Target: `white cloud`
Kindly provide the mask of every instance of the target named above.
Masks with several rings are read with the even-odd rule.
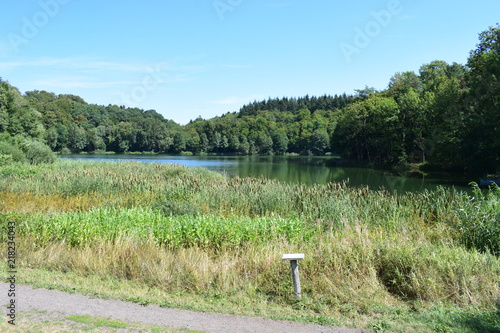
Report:
[[[59,87],[70,88],[107,88],[126,85],[133,85],[139,83],[135,81],[102,81],[97,78],[86,77],[82,76],[65,76],[63,77],[50,77],[52,78],[34,80],[30,82],[30,85],[40,87],[61,88]]]
[[[4,62],[0,63],[0,70],[9,70],[21,67],[40,67],[45,69],[49,68],[68,69],[86,71],[115,71],[138,72],[145,71],[147,67],[146,65],[141,65],[124,63],[100,61],[81,57],[77,57],[75,58],[43,58],[32,60],[27,60]]]
[[[195,79],[193,74],[204,70],[199,66],[173,65],[167,62],[148,63],[114,62],[85,57],[70,57],[66,58],[45,58],[0,62],[0,71],[6,75],[6,80],[10,77],[15,78],[19,86],[23,86],[28,89],[38,89],[59,91],[73,88],[88,89],[114,89],[127,92],[136,86],[143,86],[159,88],[159,85],[164,84],[189,81]]]
[[[83,73],[90,73],[94,72],[101,73],[115,72],[126,73],[136,73],[183,72],[197,72],[205,70],[203,66],[174,65],[167,62],[145,63],[138,63],[116,62],[104,61],[96,59],[81,57],[72,57],[68,58],[43,58],[31,60],[24,60],[5,62],[0,62],[0,70],[15,70],[19,68],[39,68],[45,71],[50,69],[67,70]]]

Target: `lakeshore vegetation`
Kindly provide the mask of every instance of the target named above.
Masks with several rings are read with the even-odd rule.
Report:
[[[498,331],[500,324],[498,303],[500,295],[500,190],[495,186],[486,192],[476,191],[474,197],[452,190],[399,194],[335,184],[308,186],[254,178],[231,178],[200,168],[131,162],[91,162],[59,160],[55,163],[34,165],[14,163],[0,167],[0,214],[3,248],[8,222],[15,224],[20,279],[28,283],[149,303],[208,311],[219,311],[337,325],[363,327],[379,331],[422,332],[455,332]],[[294,299],[289,267],[281,261],[282,253],[305,252],[300,271],[304,298]],[[129,295],[116,294],[123,284],[128,286]]]

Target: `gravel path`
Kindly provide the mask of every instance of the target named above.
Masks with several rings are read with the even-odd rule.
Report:
[[[347,329],[272,320],[260,318],[246,317],[222,314],[204,313],[166,308],[162,308],[154,305],[142,306],[138,304],[115,300],[108,300],[93,298],[79,294],[71,294],[58,291],[43,289],[34,289],[29,286],[18,286],[16,288],[16,313],[22,313],[32,311],[47,311],[47,317],[51,313],[58,313],[66,315],[86,315],[94,317],[103,317],[133,323],[172,328],[184,328],[206,332],[217,332],[221,333],[230,332],[301,332],[314,333],[319,332],[352,333],[369,333],[365,330]],[[8,284],[0,282],[0,297],[4,319],[6,311],[5,305],[9,302],[7,295]]]

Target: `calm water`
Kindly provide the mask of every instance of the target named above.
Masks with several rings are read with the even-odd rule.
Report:
[[[396,191],[402,193],[408,191],[434,190],[437,186],[454,187],[459,190],[463,190],[469,192],[470,188],[467,184],[472,179],[464,179],[456,175],[446,175],[407,177],[387,171],[364,168],[343,167],[335,166],[332,158],[324,157],[281,157],[273,156],[269,157],[253,156],[177,156],[155,155],[65,155],[60,158],[69,158],[117,161],[133,160],[149,163],[172,163],[194,167],[203,167],[215,171],[225,173],[230,176],[249,177],[265,177],[292,183],[302,183],[308,185],[347,181],[350,186],[368,186],[374,189],[384,188],[390,191]]]

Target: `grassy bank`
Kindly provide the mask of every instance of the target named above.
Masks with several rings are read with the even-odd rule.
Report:
[[[500,208],[498,187],[487,194],[476,191],[474,200],[465,194],[443,189],[432,192],[399,195],[338,184],[308,186],[292,185],[264,179],[230,179],[203,169],[191,169],[179,166],[136,163],[59,161],[55,164],[32,166],[12,164],[0,168],[0,217],[5,241],[7,222],[15,223],[21,279],[28,283],[80,291],[141,302],[203,310],[267,316],[336,325],[356,326],[375,330],[457,332],[500,329],[498,316],[500,261],[497,256],[500,242],[499,212]],[[299,264],[304,298],[297,300],[293,297],[289,266],[281,261],[282,253],[303,252],[306,258]]]

